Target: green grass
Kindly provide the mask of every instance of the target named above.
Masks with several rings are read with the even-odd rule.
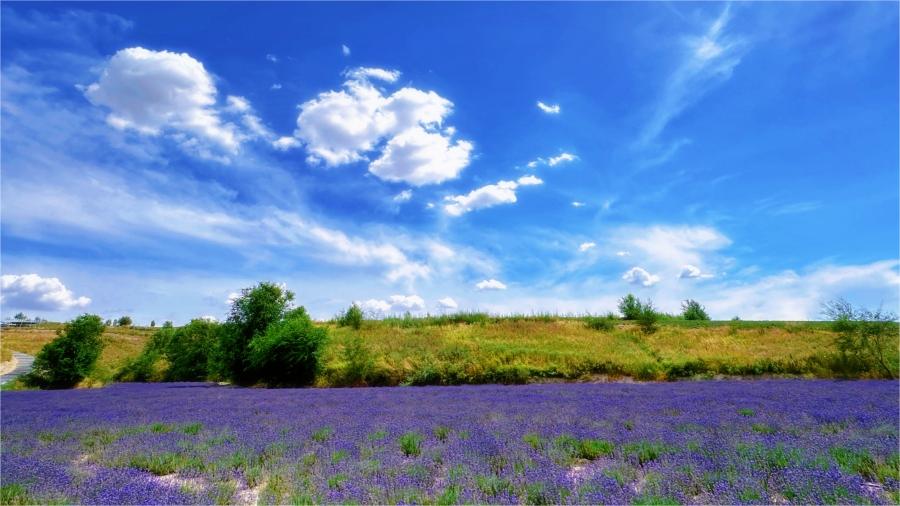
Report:
[[[847,371],[839,369],[833,335],[827,322],[708,322],[662,319],[655,333],[643,334],[635,322],[593,317],[560,317],[549,315],[515,316],[500,318],[479,313],[436,317],[387,319],[380,321],[365,321],[359,330],[329,325],[330,337],[323,354],[323,372],[317,380],[318,386],[342,386],[350,365],[344,358],[344,349],[360,336],[374,363],[363,382],[369,385],[397,385],[511,383],[627,377],[645,380],[663,380],[721,375],[795,375],[811,377],[878,377],[878,371]]]
[[[564,316],[545,314],[494,316],[483,313],[461,313],[450,315],[385,319],[380,321],[365,320],[359,330],[325,322],[331,335],[322,353],[322,372],[316,380],[316,386],[380,386],[437,384],[522,383],[549,381],[578,381],[630,377],[642,380],[667,380],[683,378],[709,378],[719,375],[787,375],[809,377],[880,377],[877,369],[848,369],[840,360],[834,343],[835,337],[828,322],[718,321],[689,321],[665,317],[658,322],[658,330],[651,334],[642,333],[636,322],[589,316]],[[138,356],[154,329],[111,327],[104,334],[106,344],[95,371],[80,386],[96,386],[108,383],[128,360]],[[0,345],[0,352],[19,351],[34,355],[54,337],[61,324],[44,324],[30,329],[4,329]],[[372,362],[361,378],[344,351],[359,338]],[[5,388],[21,388],[18,382]]]

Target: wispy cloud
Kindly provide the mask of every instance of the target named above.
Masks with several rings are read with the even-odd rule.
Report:
[[[536,105],[542,111],[547,114],[558,114],[562,111],[559,104],[547,104],[539,100]]]
[[[671,121],[696,102],[713,87],[729,79],[735,68],[740,62],[746,47],[746,40],[726,32],[731,16],[730,5],[726,7],[720,14],[707,28],[703,34],[687,38],[681,62],[668,79],[658,100],[654,106],[652,115],[640,134],[637,144],[641,147],[645,147],[655,142]],[[668,147],[657,158],[668,159],[685,141],[680,140]]]

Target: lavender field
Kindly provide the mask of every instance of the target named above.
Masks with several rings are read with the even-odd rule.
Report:
[[[371,503],[512,503],[523,504],[574,503],[655,504],[694,503],[896,503],[898,499],[898,383],[887,381],[832,381],[765,380],[636,384],[589,384],[341,389],[243,389],[200,384],[124,384],[96,390],[2,392],[2,503],[170,504]]]

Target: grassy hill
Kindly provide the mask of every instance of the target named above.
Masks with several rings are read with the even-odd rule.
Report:
[[[618,321],[607,330],[591,330],[582,318],[545,317],[481,317],[388,319],[381,321],[365,321],[360,331],[325,322],[331,335],[323,354],[324,368],[316,384],[320,386],[494,383],[518,383],[540,381],[586,381],[629,376],[641,380],[660,380],[699,376],[784,374],[823,377],[867,375],[840,370],[835,357],[834,335],[823,322],[698,322],[671,320],[661,322],[656,332],[644,334],[634,322]],[[85,382],[85,386],[107,383],[129,358],[138,356],[154,329],[130,327],[110,327],[103,333],[107,343],[94,373]],[[4,329],[0,343],[0,354],[12,350],[35,354],[56,335],[59,324],[45,324],[33,329]]]

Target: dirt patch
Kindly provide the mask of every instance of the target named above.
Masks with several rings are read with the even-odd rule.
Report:
[[[18,364],[17,360],[14,356],[8,361],[4,362],[0,362],[0,375],[6,374],[14,370]]]

